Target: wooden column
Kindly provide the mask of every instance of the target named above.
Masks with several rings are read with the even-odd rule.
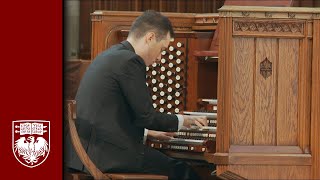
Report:
[[[320,83],[320,30],[320,13],[313,17],[317,18],[313,23],[313,50],[312,73],[312,91],[311,100],[312,98],[311,105],[311,153],[313,158],[312,159],[312,175],[314,179],[320,179],[320,137]]]

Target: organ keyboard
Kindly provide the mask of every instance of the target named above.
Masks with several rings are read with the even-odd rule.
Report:
[[[202,140],[190,139],[178,138],[174,138],[166,141],[160,140],[149,141],[149,143],[148,145],[154,148],[160,149],[173,150],[183,151],[198,152],[204,152],[208,150],[209,152],[213,152],[212,148],[216,147],[214,146],[215,142],[212,140]]]
[[[148,140],[147,145],[157,149],[167,150],[180,151],[184,151],[196,153],[215,152],[216,125],[217,119],[217,113],[209,112],[199,112],[183,111],[183,114],[187,115],[200,116],[206,116],[208,121],[208,126],[200,128],[197,126],[193,126],[190,128],[181,128],[176,134],[178,135],[174,138],[169,140]],[[216,100],[207,99],[211,102],[216,102]]]

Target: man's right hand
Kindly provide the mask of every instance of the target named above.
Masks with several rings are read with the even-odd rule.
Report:
[[[183,125],[184,126],[188,128],[190,128],[192,126],[199,126],[197,127],[202,128],[204,126],[208,126],[207,119],[207,117],[205,116],[197,116],[183,115],[184,120]]]

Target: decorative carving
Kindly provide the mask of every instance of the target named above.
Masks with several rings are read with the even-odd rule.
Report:
[[[270,12],[265,12],[265,17],[270,18],[272,17],[272,13]]]
[[[100,15],[94,15],[96,16],[92,16],[91,20],[94,21],[101,21],[102,20],[102,16]]]
[[[191,31],[192,30],[191,27],[185,27],[177,26],[173,26],[173,29],[176,31]]]
[[[266,79],[270,76],[272,75],[272,62],[269,61],[267,57],[260,63],[260,73],[264,78],[265,79]]]
[[[213,18],[213,23],[218,23],[219,19],[219,17],[215,18]]]
[[[304,25],[303,22],[284,22],[264,21],[245,21],[247,22],[241,21],[234,21],[234,31],[251,32],[280,32],[303,33],[304,30],[303,29]]]
[[[288,13],[288,17],[291,18],[295,18],[295,15],[297,14],[293,13]]]
[[[315,18],[320,18],[320,14],[312,14],[311,18],[317,19]]]
[[[174,30],[177,31],[191,31],[192,29],[193,24],[187,23],[182,23],[176,22],[178,23],[173,23],[172,25]]]
[[[241,12],[242,16],[247,17],[251,14],[248,12],[242,12],[242,14]]]
[[[207,18],[203,17],[205,18],[202,18],[203,23],[207,22]]]

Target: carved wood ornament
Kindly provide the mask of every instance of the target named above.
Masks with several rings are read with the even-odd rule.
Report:
[[[264,78],[265,79],[266,79],[270,76],[272,75],[272,62],[269,61],[267,57],[260,63],[260,73]]]
[[[279,32],[299,33],[303,33],[303,30],[304,26],[302,22],[281,22],[263,21],[234,21],[234,31],[251,32]]]

